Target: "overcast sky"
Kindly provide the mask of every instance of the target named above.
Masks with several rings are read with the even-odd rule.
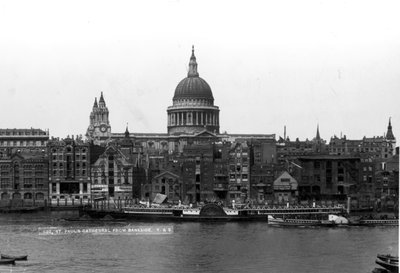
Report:
[[[352,139],[382,135],[386,132],[389,117],[391,117],[395,136],[400,137],[400,21],[398,1],[147,1],[0,1],[0,73],[1,111],[0,128],[33,128],[50,129],[50,136],[61,137],[86,133],[94,100],[102,90],[110,113],[112,132],[123,132],[127,122],[131,132],[167,133],[167,107],[171,105],[176,85],[186,76],[192,45],[194,45],[200,76],[208,82],[212,89],[216,105],[220,107],[220,130],[230,133],[257,133],[282,135],[285,124],[289,138],[312,139],[319,123],[321,136],[329,140],[331,136],[343,134]]]

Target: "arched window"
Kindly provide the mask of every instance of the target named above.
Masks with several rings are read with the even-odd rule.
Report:
[[[36,193],[36,199],[39,200],[44,200],[44,194],[42,193]]]
[[[24,199],[32,199],[32,193],[25,193],[24,195]]]
[[[21,194],[19,193],[14,193],[12,199],[17,200],[21,199]]]
[[[1,194],[1,199],[4,200],[8,200],[9,198],[9,194],[4,192],[4,193]]]

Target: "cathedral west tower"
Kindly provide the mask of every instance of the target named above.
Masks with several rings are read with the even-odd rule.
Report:
[[[168,135],[193,135],[205,131],[205,130],[215,134],[219,134],[219,107],[214,105],[214,98],[210,87],[204,79],[200,78],[197,69],[197,62],[194,53],[194,47],[192,47],[192,54],[190,58],[188,75],[176,87],[173,99],[173,105],[168,107],[167,111],[168,115]]]
[[[89,141],[93,141],[97,145],[103,144],[110,139],[111,135],[111,128],[109,120],[109,112],[104,99],[102,91],[100,96],[99,103],[97,103],[97,97],[95,100],[90,117],[90,122],[89,126],[87,130],[86,136]]]

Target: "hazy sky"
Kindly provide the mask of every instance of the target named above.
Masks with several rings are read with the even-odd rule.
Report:
[[[33,128],[49,129],[52,136],[61,137],[86,133],[94,100],[103,90],[106,103],[109,109],[112,132],[124,132],[127,121],[131,132],[167,133],[167,107],[171,105],[176,85],[186,76],[192,45],[194,45],[200,76],[208,82],[212,89],[216,105],[220,107],[221,132],[236,133],[258,133],[283,135],[284,124],[291,139],[313,139],[319,122],[321,137],[328,139],[334,135],[346,134],[348,138],[359,139],[365,136],[383,135],[391,116],[395,137],[400,138],[400,5],[397,1],[148,1],[0,1],[0,73],[1,111],[0,128]]]

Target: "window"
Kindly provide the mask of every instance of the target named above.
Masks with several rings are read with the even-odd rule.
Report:
[[[24,178],[24,188],[32,188],[33,184],[32,186],[32,178]]]
[[[35,183],[37,188],[43,188],[44,186],[43,179],[41,178],[35,178]]]
[[[0,183],[0,187],[4,189],[9,187],[9,180],[10,182],[9,178],[1,178]]]
[[[42,193],[37,193],[36,195],[36,199],[39,200],[44,200],[44,194]]]
[[[32,199],[32,193],[25,193],[24,195],[24,199]]]

